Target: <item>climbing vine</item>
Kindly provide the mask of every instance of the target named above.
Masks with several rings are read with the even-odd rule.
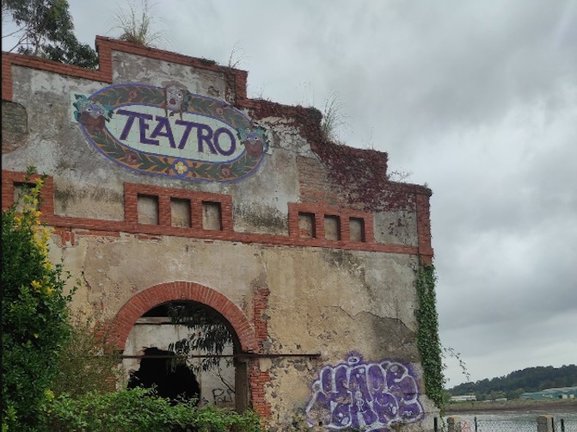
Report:
[[[444,393],[443,388],[445,380],[443,373],[442,348],[440,342],[438,328],[438,316],[436,308],[435,281],[436,282],[435,270],[433,265],[426,265],[420,267],[417,272],[416,287],[418,299],[418,308],[416,312],[416,316],[418,323],[417,342],[424,371],[425,384],[427,396],[432,400],[443,413],[444,405]]]

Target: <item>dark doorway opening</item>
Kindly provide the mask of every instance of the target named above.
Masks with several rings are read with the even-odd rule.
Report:
[[[239,339],[230,323],[216,310],[202,303],[190,301],[171,301],[157,306],[146,312],[136,323],[131,333],[132,346],[143,354],[138,370],[130,373],[128,387],[133,388],[139,386],[148,388],[155,387],[158,394],[173,401],[180,399],[195,399],[201,403],[213,403],[219,406],[232,407],[241,412],[248,408],[248,370],[246,361],[238,357],[241,352]]]
[[[195,374],[185,363],[178,361],[174,352],[151,347],[144,349],[144,356],[140,363],[140,368],[136,371],[131,373],[127,388],[143,387],[146,388],[154,388],[157,394],[162,397],[170,399],[173,404],[180,400],[194,400],[198,401],[200,397],[200,387]]]

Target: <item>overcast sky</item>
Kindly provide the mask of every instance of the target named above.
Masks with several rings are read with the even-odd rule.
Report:
[[[577,0],[369,0],[284,0],[256,1],[159,0],[151,3],[155,30],[162,34],[157,47],[228,64],[232,51],[239,68],[248,70],[249,96],[289,104],[313,105],[322,110],[327,100],[337,100],[344,123],[337,130],[339,138],[351,146],[389,152],[389,169],[411,173],[407,181],[432,187],[432,227],[438,277],[438,305],[442,343],[459,351],[473,380],[500,376],[530,366],[577,364]],[[120,0],[69,0],[78,38],[94,46],[95,35],[118,36],[120,31],[113,28]],[[449,387],[465,381],[455,361],[448,359]]]

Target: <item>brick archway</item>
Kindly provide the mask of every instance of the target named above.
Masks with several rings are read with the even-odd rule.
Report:
[[[239,340],[242,351],[247,352],[255,352],[258,346],[253,328],[242,311],[224,295],[210,288],[191,282],[178,281],[159,284],[137,293],[124,304],[111,322],[111,333],[115,344],[120,350],[124,350],[129,333],[138,319],[149,310],[165,302],[188,300],[200,303],[210,307],[217,311],[227,320],[234,330]]]

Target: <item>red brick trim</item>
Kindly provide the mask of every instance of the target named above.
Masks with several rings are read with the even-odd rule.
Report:
[[[253,327],[240,308],[230,301],[227,297],[215,290],[193,282],[178,281],[159,284],[138,293],[128,300],[117,313],[111,323],[110,329],[113,343],[120,349],[124,349],[127,338],[136,321],[149,310],[159,305],[171,301],[191,300],[209,306],[218,312],[230,323],[238,338],[243,352],[257,352],[258,346]]]
[[[167,188],[156,186],[128,183],[124,183],[124,199],[125,221],[129,223],[138,225],[138,219],[137,208],[139,195],[145,195],[157,197],[159,204],[159,226],[174,228],[178,230],[187,230],[191,229],[198,233],[205,231],[202,226],[202,206],[203,202],[215,202],[220,204],[221,216],[221,230],[216,232],[220,232],[233,233],[232,197],[228,195],[191,191],[185,189]],[[184,227],[172,227],[171,216],[171,198],[184,199],[189,200],[191,205],[190,212],[192,226],[188,228]]]
[[[430,195],[429,193],[416,193],[416,200],[417,224],[418,246],[418,250],[419,258],[422,264],[428,265],[432,264],[434,252],[431,243],[430,207],[429,199]]]
[[[247,71],[235,69],[217,65],[215,62],[158,49],[149,48],[123,41],[97,36],[96,45],[99,56],[99,68],[95,70],[60,63],[35,57],[3,52],[2,57],[2,100],[11,101],[13,96],[12,65],[30,68],[99,82],[112,83],[112,51],[123,52],[149,58],[211,71],[223,74],[229,86],[233,87],[236,97],[239,101],[246,99],[246,91]]]
[[[77,237],[88,234],[118,236],[120,232],[156,238],[160,236],[170,236],[211,240],[218,240],[276,246],[305,247],[315,247],[414,255],[432,253],[430,246],[430,233],[428,217],[428,195],[423,194],[420,213],[420,248],[399,244],[381,244],[374,241],[372,214],[349,209],[318,204],[297,204],[289,203],[289,236],[238,232],[234,231],[232,205],[232,197],[224,195],[161,187],[128,183],[125,187],[125,219],[120,221],[61,216],[54,214],[54,185],[51,177],[47,177],[42,192],[42,222],[57,229],[57,233],[73,230]],[[204,201],[221,202],[222,230],[204,230],[196,221],[201,220],[201,215],[192,214],[193,222],[192,227],[178,227],[169,225],[170,218],[168,214],[170,197],[191,199],[192,212],[198,212],[201,207],[198,203]],[[159,197],[160,210],[163,214],[158,225],[137,223],[137,199],[138,193],[155,195]],[[14,185],[26,177],[24,173],[2,171],[2,208],[6,209],[13,203]],[[317,238],[300,238],[298,234],[298,212],[315,213],[317,221]],[[341,219],[341,240],[325,240],[318,233],[324,233],[323,219],[324,215],[339,215]],[[365,228],[365,242],[355,242],[350,240],[349,225],[346,221],[352,217],[364,219]],[[63,243],[73,242],[75,237],[62,238]],[[428,240],[429,249],[425,248]]]
[[[299,203],[289,203],[289,235],[295,241],[308,243],[312,245],[324,247],[347,247],[351,245],[362,245],[370,250],[377,246],[374,241],[374,227],[373,214],[351,209],[321,204]],[[299,221],[299,214],[308,213],[314,215],[315,223],[315,238],[300,238]],[[335,216],[339,218],[340,224],[340,240],[326,240],[324,233],[324,220],[325,216]],[[350,227],[349,222],[351,218],[362,219],[364,226],[364,241],[360,242],[355,242],[350,239]]]
[[[23,183],[33,184],[35,179],[41,178],[41,175],[33,175],[29,176],[25,173],[21,172],[6,171],[2,170],[2,210],[6,209],[10,207],[14,204],[15,186],[16,184]],[[46,176],[44,179],[44,185],[41,190],[40,195],[40,207],[39,209],[44,217],[54,216],[54,202],[53,198],[54,192],[54,185],[52,177]]]

